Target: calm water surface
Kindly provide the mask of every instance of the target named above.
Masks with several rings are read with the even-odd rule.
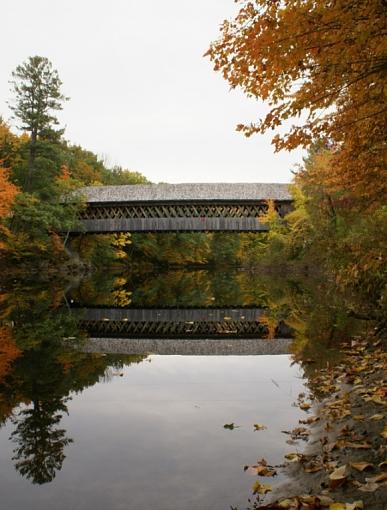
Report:
[[[142,282],[142,289],[128,288],[121,278],[118,286],[88,282],[66,294],[64,301],[62,289],[17,289],[7,297],[8,315],[2,329],[3,353],[8,352],[8,363],[0,377],[0,476],[1,508],[5,510],[41,510],[158,509],[215,510],[246,507],[255,478],[243,471],[243,467],[265,457],[271,464],[281,464],[284,454],[302,446],[287,445],[287,436],[280,431],[294,428],[305,414],[292,404],[305,389],[300,367],[292,362],[290,354],[218,355],[173,355],[84,352],[87,340],[81,309],[87,307],[113,309],[178,308],[177,297],[182,308],[230,307],[235,305],[257,309],[267,306],[267,297],[255,286],[249,290],[245,278],[235,275],[230,294],[215,293],[214,286],[224,286],[223,275],[212,285],[201,274],[199,283],[175,274],[175,291],[169,284],[164,301],[143,289],[155,289],[154,285]],[[239,332],[230,328],[220,330],[219,339],[225,336],[231,344]],[[255,432],[254,423],[264,424],[268,429]],[[281,481],[280,476],[263,482],[275,484]],[[225,429],[223,425],[232,423],[238,426],[233,430]],[[212,341],[217,338],[217,328],[211,328]],[[194,294],[193,301],[183,297],[184,292]],[[185,341],[172,335],[176,342]],[[183,337],[189,339],[189,328]]]
[[[274,463],[281,463],[284,453],[292,450],[281,431],[297,423],[301,411],[291,405],[303,387],[297,366],[290,367],[289,356],[200,357],[170,356],[151,356],[140,364],[127,367],[78,394],[71,394],[71,399],[67,404],[69,414],[63,417],[59,426],[73,442],[64,448],[65,457],[62,468],[51,483],[36,485],[16,471],[12,459],[15,443],[8,440],[16,427],[9,420],[0,432],[1,497],[6,510],[33,509],[173,509],[227,509],[231,505],[245,505],[255,478],[243,472],[243,466],[263,457]],[[266,424],[268,430],[253,432],[253,423]],[[223,424],[234,422],[241,427],[234,430],[223,429]]]

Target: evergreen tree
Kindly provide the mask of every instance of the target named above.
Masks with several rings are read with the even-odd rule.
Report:
[[[28,171],[26,183],[26,190],[30,191],[37,153],[38,143],[40,138],[44,138],[46,133],[52,131],[53,126],[58,125],[59,121],[54,114],[54,112],[62,109],[62,103],[68,99],[61,92],[61,87],[62,83],[57,72],[52,66],[51,62],[47,58],[39,56],[29,57],[29,60],[18,66],[12,74],[13,79],[11,82],[13,91],[15,95],[15,104],[9,105],[15,116],[21,123],[18,127],[30,133],[28,166]]]

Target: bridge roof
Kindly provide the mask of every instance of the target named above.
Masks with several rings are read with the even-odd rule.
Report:
[[[263,339],[129,339],[89,338],[82,347],[82,351],[86,352],[109,353],[132,354],[191,355],[274,355],[289,354],[292,340],[284,338],[271,340]]]
[[[89,204],[90,203],[145,202],[150,201],[156,202],[167,201],[208,201],[225,200],[229,201],[260,200],[266,200],[268,199],[284,201],[293,199],[288,184],[275,183],[184,183],[182,184],[158,184],[136,185],[104,186],[93,186],[82,188],[81,192]]]

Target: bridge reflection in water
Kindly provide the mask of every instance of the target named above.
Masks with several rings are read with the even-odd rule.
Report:
[[[271,332],[265,319],[265,310],[260,308],[244,308],[222,309],[207,308],[195,309],[123,309],[101,308],[83,308],[82,313],[82,327],[90,337],[85,347],[88,352],[97,352],[131,354],[146,354],[221,355],[288,354],[291,340],[291,330],[281,321]]]

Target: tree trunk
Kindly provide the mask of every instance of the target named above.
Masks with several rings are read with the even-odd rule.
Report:
[[[35,162],[36,157],[36,153],[37,135],[36,131],[32,131],[31,134],[30,145],[29,149],[28,170],[25,189],[28,192],[30,192],[32,184],[32,180]]]

